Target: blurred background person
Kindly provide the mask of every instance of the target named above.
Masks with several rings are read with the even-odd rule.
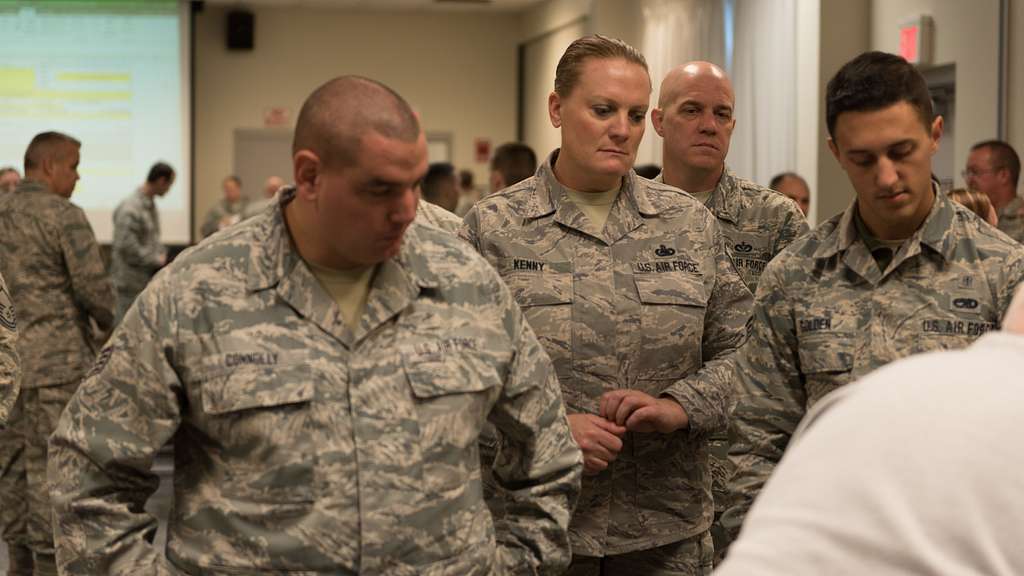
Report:
[[[519,142],[509,142],[498,147],[495,152],[490,165],[489,192],[493,193],[518,183],[534,175],[537,169],[537,160],[535,152],[526,144]]]
[[[159,161],[151,167],[146,180],[135,192],[118,205],[113,214],[114,238],[111,250],[111,273],[117,295],[116,321],[118,322],[157,271],[167,263],[167,250],[161,241],[160,221],[155,199],[166,195],[175,180],[175,172],[171,166]]]
[[[1024,199],[1018,196],[1017,189],[1020,173],[1020,159],[1014,148],[1007,143],[999,140],[988,140],[976,144],[971,148],[966,167],[962,174],[968,189],[981,191],[988,196],[998,215],[999,229],[1018,242],[1024,242]]]
[[[773,177],[768,187],[781,193],[794,201],[805,216],[808,214],[810,202],[810,190],[804,178],[794,172],[783,172]]]
[[[261,199],[250,201],[244,211],[243,218],[248,218],[259,214],[271,204],[278,190],[286,185],[285,181],[281,178],[277,176],[270,176],[264,183]]]
[[[453,213],[457,205],[459,199],[454,166],[448,162],[430,163],[426,176],[422,179],[421,192],[422,199]]]
[[[20,175],[16,168],[8,166],[6,167],[0,168],[0,193],[5,192],[13,192],[15,188],[21,179]]]
[[[202,237],[205,238],[240,221],[243,216],[249,200],[242,194],[241,181],[237,176],[229,175],[222,182],[223,197],[206,215],[201,230]]]
[[[473,172],[467,169],[459,170],[458,177],[458,201],[454,213],[460,217],[464,216],[469,209],[480,197],[479,191],[475,185]]]

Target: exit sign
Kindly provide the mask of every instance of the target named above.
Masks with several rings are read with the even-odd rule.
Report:
[[[929,65],[931,61],[932,20],[930,16],[921,15],[904,21],[899,28],[899,55],[910,63],[918,65]]]

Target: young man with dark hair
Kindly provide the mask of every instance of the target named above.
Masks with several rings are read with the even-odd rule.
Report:
[[[736,471],[730,484],[730,503],[722,521],[735,536],[750,505],[783,454],[801,417],[828,393],[896,359],[925,351],[965,347],[986,332],[998,327],[1016,286],[1024,277],[1024,249],[940,193],[931,179],[931,165],[942,135],[943,118],[934,117],[925,80],[914,66],[897,56],[870,51],[845,64],[827,84],[826,109],[830,149],[855,188],[856,198],[849,208],[790,245],[768,265],[759,283],[749,340],[737,359],[737,406],[734,413],[737,435],[729,454]],[[885,422],[865,422],[865,426],[883,426]]]

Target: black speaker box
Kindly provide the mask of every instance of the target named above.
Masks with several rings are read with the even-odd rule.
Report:
[[[227,48],[230,50],[252,50],[254,47],[254,28],[255,22],[253,13],[248,11],[240,10],[234,10],[227,13],[227,24],[226,28]]]

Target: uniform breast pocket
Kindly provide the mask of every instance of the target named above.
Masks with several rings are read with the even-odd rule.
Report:
[[[223,481],[216,483],[226,496],[248,501],[271,503],[307,502],[312,500],[314,461],[315,455],[311,447],[311,405],[316,395],[315,376],[306,366],[246,367],[206,379],[201,383],[201,431],[209,440],[207,455],[210,476]]]
[[[700,276],[669,273],[655,274],[636,274],[634,278],[641,307],[640,331],[642,344],[635,372],[640,379],[677,379],[698,369],[701,363],[701,343],[708,298]]]
[[[798,354],[801,371],[805,378],[805,388],[807,400],[807,409],[811,408],[816,402],[832,391],[850,382],[854,361],[854,337],[833,333],[830,333],[799,341]]]
[[[493,405],[501,391],[501,381],[496,370],[484,357],[469,353],[458,353],[427,360],[409,357],[403,358],[403,366],[413,399],[422,457],[423,485],[428,493],[439,493],[463,487],[473,478],[479,478],[480,461],[478,448],[481,432]]]
[[[570,266],[569,262],[562,263],[548,263],[552,271],[531,273],[513,272],[503,277],[513,296],[522,309],[525,317],[554,364],[556,372],[560,380],[565,381],[572,377],[572,331],[573,277],[571,271],[553,271],[560,268],[564,269]]]

